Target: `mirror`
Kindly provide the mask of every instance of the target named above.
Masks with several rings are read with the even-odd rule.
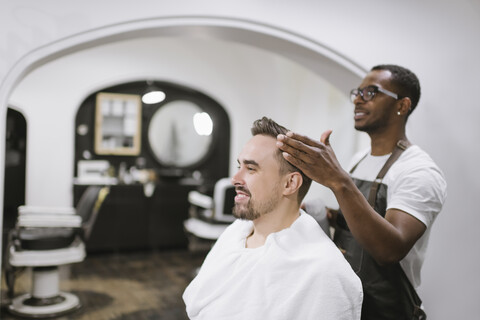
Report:
[[[98,93],[96,101],[95,134],[95,153],[102,155],[137,155],[140,153],[141,133],[141,103],[139,95],[124,94]]]
[[[202,160],[206,156],[210,149],[212,142],[213,123],[210,115],[203,110],[196,104],[190,101],[182,100],[175,100],[160,107],[154,114],[151,119],[149,124],[148,135],[150,147],[157,160],[164,165],[175,167],[187,167],[195,164]]]

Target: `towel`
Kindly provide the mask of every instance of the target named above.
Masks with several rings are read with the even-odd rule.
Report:
[[[294,319],[309,320],[345,320],[360,319],[361,307],[363,296],[361,282],[329,237],[322,231],[316,221],[306,213],[302,212],[298,219],[288,228],[269,235],[264,245],[258,248],[245,248],[246,237],[253,231],[253,222],[237,220],[225,230],[207,256],[198,274],[185,290],[183,297],[189,318],[193,320],[254,319],[290,320]]]

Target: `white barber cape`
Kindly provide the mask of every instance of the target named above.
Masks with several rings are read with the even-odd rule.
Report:
[[[289,228],[268,236],[264,246],[253,249],[245,248],[246,238],[253,231],[253,222],[237,220],[225,230],[207,256],[197,276],[186,289],[183,295],[187,313],[190,319],[201,320],[239,319],[306,320],[310,319],[321,320],[345,320],[360,319],[363,295],[361,283],[339,250],[311,216],[303,212]]]

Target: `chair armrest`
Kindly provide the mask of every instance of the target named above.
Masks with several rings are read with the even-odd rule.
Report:
[[[184,227],[187,232],[192,234],[197,237],[204,239],[211,240],[217,240],[227,227],[230,224],[213,224],[194,218],[190,218],[184,221]]]
[[[191,204],[207,209],[213,209],[213,200],[212,198],[197,191],[190,191],[188,195],[188,200]]]

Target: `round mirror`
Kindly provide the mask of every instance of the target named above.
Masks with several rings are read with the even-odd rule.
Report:
[[[149,124],[148,135],[150,147],[158,161],[165,165],[176,167],[187,167],[195,164],[202,160],[209,151],[212,141],[213,123],[209,114],[205,112],[197,105],[191,101],[181,100],[177,100],[168,103],[160,107],[154,114],[151,119]]]

